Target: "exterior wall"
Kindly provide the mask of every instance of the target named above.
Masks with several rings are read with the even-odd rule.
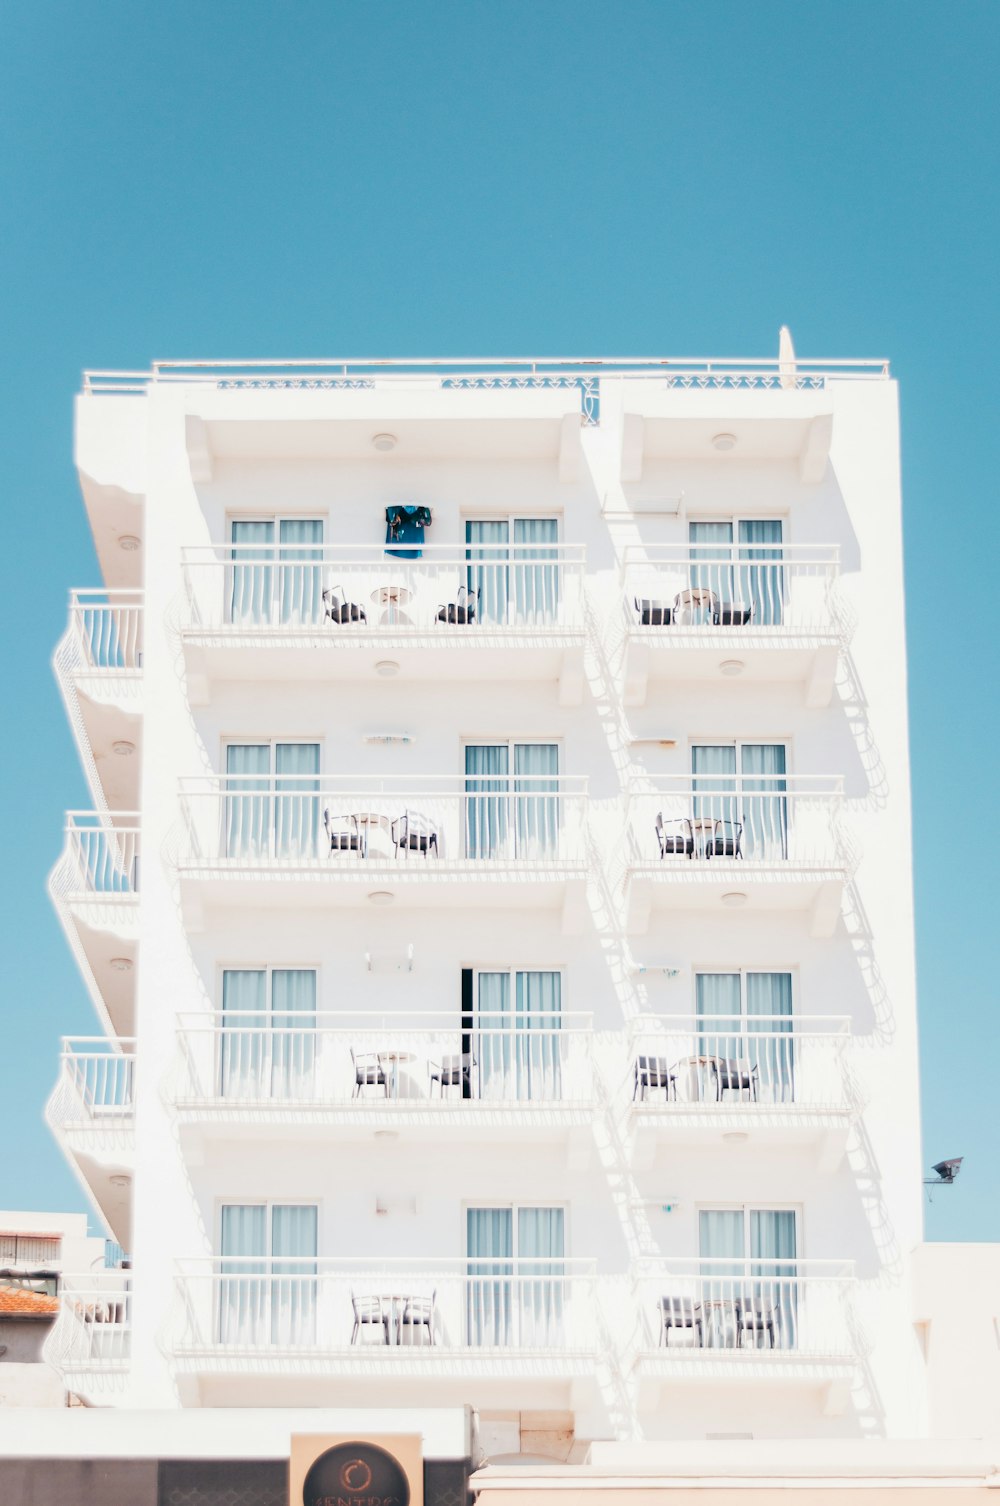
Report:
[[[1000,1432],[1000,1244],[924,1244],[912,1253],[913,1311],[924,1363],[928,1393],[928,1421],[930,1436],[951,1439],[990,1439]]]
[[[134,431],[127,444],[105,416],[115,397],[80,399],[77,447],[103,486],[127,489],[145,449],[145,717],[142,759],[143,848],[132,1258],[136,1267],[131,1374],[121,1400],[130,1407],[267,1402],[272,1379],[175,1384],[161,1339],[171,1330],[176,1262],[216,1250],[218,1205],[227,1199],[296,1198],[320,1203],[320,1254],[462,1257],[465,1203],[566,1203],[569,1255],[593,1257],[600,1271],[625,1283],[637,1255],[697,1256],[698,1206],[751,1203],[799,1209],[799,1257],[856,1261],[864,1346],[845,1414],[826,1417],[813,1392],[713,1385],[703,1392],[664,1390],[652,1412],[627,1423],[653,1437],[702,1436],[713,1431],[908,1436],[927,1425],[910,1310],[905,1255],[922,1236],[910,862],[909,794],[896,388],[892,382],[829,382],[834,441],[823,480],[804,484],[794,459],[646,459],[640,483],[620,480],[626,392],[605,381],[600,427],[581,431],[579,456],[561,480],[557,454],[512,460],[489,452],[418,459],[307,454],[239,455],[239,413],[256,414],[287,450],[290,423],[333,418],[356,394],[224,393],[161,384],[128,408]],[[563,1009],[592,1011],[608,1082],[621,1077],[621,1095],[597,1115],[590,1152],[496,1140],[425,1148],[405,1138],[393,1146],[319,1138],[305,1150],[281,1133],[178,1137],[170,1101],[177,1074],[177,1016],[219,1008],[221,968],[249,963],[317,965],[322,1009],[457,1010],[463,965],[563,967]],[[207,696],[189,693],[179,630],[185,602],[181,549],[225,540],[227,516],[302,512],[327,516],[327,541],[382,546],[384,506],[403,499],[433,506],[433,543],[463,545],[462,518],[500,513],[557,514],[563,541],[587,546],[585,689],[579,705],[561,705],[555,681],[494,683],[389,681],[213,683]],[[559,911],[444,906],[430,892],[424,909],[283,908],[237,899],[186,919],[177,900],[178,778],[222,771],[224,741],[285,736],[320,741],[325,772],[460,774],[462,738],[559,739],[564,774],[588,776],[591,861],[584,918],[567,928]],[[814,1147],[661,1143],[646,1165],[624,1166],[613,1148],[627,1102],[624,1025],[643,1012],[692,1013],[694,972],[742,965],[793,970],[798,1014],[850,1016],[860,1116],[836,1165],[820,1167]],[[788,741],[790,774],[844,775],[848,825],[861,857],[833,938],[816,939],[801,912],[654,911],[647,935],[627,935],[623,789],[633,776],[689,773],[693,739]],[[837,544],[857,628],[829,707],[807,710],[799,684],[651,680],[645,704],[627,709],[621,696],[624,637],[620,567],[626,545],[684,543],[689,517],[783,514],[786,544]],[[233,418],[208,480],[194,480],[185,438],[194,416]],[[367,973],[364,952],[399,951],[412,941],[416,965],[408,976]],[[415,735],[411,747],[370,747],[363,736],[392,727]],[[463,1377],[461,1399],[502,1410],[502,1399]],[[634,509],[684,493],[684,515],[652,515]],[[633,964],[671,959],[678,978],[637,974]],[[570,1387],[562,1384],[534,1405],[565,1407]],[[376,1216],[376,1198],[401,1208],[415,1198],[415,1210]],[[491,417],[490,393],[468,414]],[[425,395],[412,401],[415,420],[429,412]]]

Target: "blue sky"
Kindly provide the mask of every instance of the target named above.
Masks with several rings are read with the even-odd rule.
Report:
[[[1000,1239],[1000,1172],[992,1064],[1000,1059],[995,818],[988,807],[998,734],[992,577],[998,558],[997,292],[1000,12],[994,0],[943,6],[927,0],[500,0],[220,0],[137,6],[133,0],[7,0],[0,26],[0,282],[4,301],[0,399],[0,466],[6,530],[7,718],[2,914],[9,927],[0,1131],[5,1142],[0,1207],[82,1207],[81,1194],[40,1122],[62,1033],[92,1033],[96,1023],[43,892],[66,808],[89,803],[49,666],[70,587],[99,581],[72,463],[71,402],[83,366],[145,367],[153,357],[424,354],[771,354],[784,321],[802,355],[889,356],[901,382],[925,1147],[928,1160],[964,1153],[962,1180],[927,1210],[931,1238]]]

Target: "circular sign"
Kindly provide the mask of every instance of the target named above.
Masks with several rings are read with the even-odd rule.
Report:
[[[374,1444],[353,1441],[337,1445],[320,1455],[309,1468],[303,1487],[303,1506],[409,1506],[410,1490],[405,1472],[397,1460],[384,1449]]]

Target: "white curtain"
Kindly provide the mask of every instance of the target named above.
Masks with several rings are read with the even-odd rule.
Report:
[[[771,1317],[774,1325],[773,1342],[777,1348],[796,1348],[798,1343],[799,1309],[799,1296],[796,1283],[788,1278],[794,1277],[796,1269],[796,1220],[793,1210],[752,1210],[750,1214],[750,1253],[753,1260],[754,1295],[762,1311]],[[762,1333],[757,1337],[759,1345],[770,1341],[770,1335]]]
[[[270,621],[272,609],[274,543],[274,522],[269,521],[233,521],[231,525],[232,563],[232,583],[230,609],[230,620],[235,624],[260,624]]]
[[[312,743],[278,743],[275,748],[275,855],[284,858],[316,857],[318,851],[320,746]]]
[[[710,590],[720,604],[731,602],[735,599],[734,569],[732,563],[733,528],[731,522],[690,522],[689,527],[690,564],[689,571],[690,587]]]
[[[518,1031],[516,1038],[516,1095],[519,1100],[536,1099],[555,1101],[561,1096],[561,1057],[562,1043],[559,1035],[561,1006],[561,973],[552,971],[518,971],[515,980],[515,1018]]]
[[[515,1096],[515,1080],[513,1070],[514,1049],[509,1030],[511,1023],[510,973],[503,972],[482,972],[478,975],[477,1034],[474,1054],[478,1060],[478,1080],[482,1098],[496,1100]]]
[[[270,745],[241,745],[229,744],[226,750],[227,791],[224,820],[225,853],[227,857],[261,857],[269,851],[271,822],[270,763]]]
[[[786,750],[784,745],[743,744],[741,750],[742,815],[744,824],[743,847],[747,855],[770,861],[788,858],[788,818],[786,790]]]
[[[469,1208],[467,1212],[467,1269],[468,1273],[467,1332],[469,1346],[490,1347],[509,1347],[512,1337],[513,1315],[513,1210],[509,1208]]]
[[[278,1345],[300,1346],[315,1344],[317,1280],[317,1208],[313,1205],[275,1205],[272,1210],[271,1277],[271,1342]]]
[[[508,573],[509,527],[507,521],[467,521],[466,527],[467,588],[471,597],[477,598],[477,618],[480,623],[504,624],[508,619]]]
[[[696,844],[696,852],[700,852],[717,834],[728,839],[736,834],[740,821],[740,804],[738,795],[736,750],[735,745],[694,745],[692,749],[692,766],[694,791],[693,814],[696,821],[700,823],[701,846]]]
[[[559,604],[558,525],[557,519],[515,519],[513,534],[514,550],[512,560],[514,615],[518,622],[546,623],[556,620]]]
[[[282,519],[279,524],[279,568],[280,574],[279,614],[282,624],[313,625],[320,621],[322,614],[323,522],[319,519]]]
[[[516,850],[519,858],[528,858],[554,854],[557,850],[560,819],[558,795],[559,747],[555,744],[516,744],[514,750],[514,788],[516,808]]]
[[[272,996],[271,1001],[272,1053],[270,1090],[272,1098],[290,1100],[307,1100],[315,1095],[315,1079],[316,971],[304,969],[273,969],[271,977]]]
[[[517,1216],[519,1344],[525,1348],[549,1347],[562,1339],[565,1296],[565,1272],[564,1211],[561,1207],[518,1208]]]
[[[762,563],[782,560],[782,521],[778,519],[744,520],[739,521],[740,595],[742,600],[753,606],[753,623],[759,625],[781,625],[784,607],[784,575],[781,563]]]
[[[466,793],[465,838],[465,855],[470,858],[485,859],[500,856],[506,846],[509,823],[509,748],[505,745],[467,745],[465,749],[465,789]]]
[[[269,1072],[267,1062],[266,972],[262,970],[227,970],[223,972],[222,1006],[223,1012],[220,1061],[220,1091],[224,1098],[255,1100],[266,1098]]]
[[[738,1060],[744,1056],[745,1050],[740,1021],[741,1011],[741,980],[738,974],[696,974],[696,1006],[701,1028],[698,1044],[698,1055],[709,1059]],[[716,1078],[708,1064],[699,1065],[700,1099],[710,1099],[717,1090]]]
[[[759,1097],[764,1102],[795,1102],[795,1071],[792,1011],[792,979],[790,973],[752,972],[746,975],[746,1024],[751,1052],[759,1072]],[[765,1038],[754,1041],[754,1033],[763,1033]]]
[[[218,1321],[220,1342],[224,1344],[259,1344],[264,1337],[267,1306],[267,1209],[262,1205],[224,1205],[221,1211],[221,1249]]]

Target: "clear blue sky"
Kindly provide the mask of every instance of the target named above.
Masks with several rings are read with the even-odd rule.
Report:
[[[99,581],[72,463],[71,402],[83,366],[145,367],[153,357],[405,354],[770,354],[786,321],[802,355],[891,357],[902,391],[920,1000],[926,1159],[965,1154],[962,1181],[927,1211],[933,1238],[1000,1239],[997,815],[992,808],[997,739],[998,497],[999,8],[995,0],[810,0],[239,0],[6,0],[0,24],[0,286],[3,302],[0,410],[7,688],[1,909],[8,931],[0,1108],[0,1206],[82,1207],[81,1193],[40,1121],[62,1033],[93,1033],[95,1020],[43,891],[67,807],[89,803],[48,663],[64,624],[66,589]]]

